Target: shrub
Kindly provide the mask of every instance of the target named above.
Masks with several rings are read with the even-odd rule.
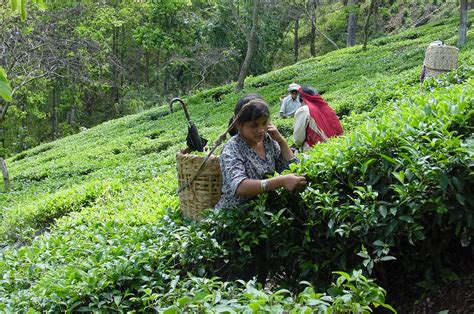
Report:
[[[225,276],[242,276],[242,271],[254,267],[253,274],[270,274],[271,280],[279,284],[290,285],[308,278],[320,288],[325,288],[332,278],[332,271],[339,269],[346,270],[362,267],[369,273],[375,272],[388,284],[390,278],[413,276],[421,280],[419,269],[431,271],[439,276],[446,272],[445,267],[453,266],[452,256],[459,256],[463,246],[471,247],[474,225],[472,187],[474,183],[471,175],[472,167],[474,80],[470,79],[466,83],[445,88],[436,88],[424,95],[413,94],[405,100],[393,103],[385,109],[385,115],[376,120],[368,121],[346,136],[318,146],[302,158],[301,164],[291,166],[291,171],[306,175],[311,183],[304,191],[296,194],[279,191],[261,197],[249,208],[211,213],[208,221],[214,221],[210,228],[228,251],[227,259],[232,261],[225,269]]]

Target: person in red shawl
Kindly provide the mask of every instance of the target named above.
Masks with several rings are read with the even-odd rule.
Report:
[[[314,144],[326,141],[329,138],[342,135],[343,131],[341,124],[335,112],[314,88],[305,86],[300,88],[298,92],[301,99],[301,107],[295,112],[295,122],[293,134],[296,146],[303,152],[308,151]]]

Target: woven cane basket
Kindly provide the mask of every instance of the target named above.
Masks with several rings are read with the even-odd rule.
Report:
[[[431,78],[451,71],[457,68],[458,64],[458,57],[459,49],[456,47],[445,45],[440,45],[438,46],[430,46],[426,49],[425,56],[424,64],[426,68],[425,78]]]
[[[200,214],[203,209],[212,208],[216,205],[220,198],[221,194],[221,188],[222,184],[219,157],[212,154],[208,161],[202,167],[198,174],[188,187],[184,188],[179,194],[180,206],[183,215],[189,218],[196,220],[200,219]],[[177,151],[176,158],[177,163],[178,183],[180,188],[188,184],[198,170],[205,158],[206,157],[190,154],[187,150]]]

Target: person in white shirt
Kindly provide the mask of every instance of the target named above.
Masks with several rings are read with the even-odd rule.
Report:
[[[301,105],[301,103],[298,97],[298,90],[300,89],[300,85],[296,84],[297,83],[293,83],[289,85],[288,90],[290,94],[283,99],[282,102],[280,110],[280,117],[285,118],[293,117],[296,111]]]
[[[342,126],[335,112],[319,94],[313,87],[303,87],[298,90],[302,105],[295,113],[295,122],[293,135],[296,145],[300,151],[305,152],[309,150],[314,144],[326,141],[329,137],[339,136],[343,134]]]

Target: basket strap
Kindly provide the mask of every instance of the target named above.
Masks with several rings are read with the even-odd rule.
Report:
[[[234,128],[237,123],[238,119],[241,115],[243,113],[244,109],[254,103],[253,99],[243,106],[233,120],[233,121],[229,126],[225,132],[221,134],[215,142],[213,147],[209,152],[203,161],[200,165],[196,172],[190,179],[190,180],[177,190],[177,194],[181,193],[183,190],[189,187],[199,174],[204,164],[208,161],[210,157],[217,148],[217,147],[221,145],[222,143],[226,138],[228,132]]]

